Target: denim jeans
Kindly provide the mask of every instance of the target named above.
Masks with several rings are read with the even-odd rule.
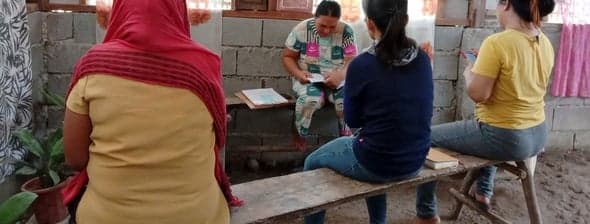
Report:
[[[360,181],[376,183],[381,183],[399,181],[417,176],[421,170],[419,170],[409,175],[391,178],[383,178],[376,175],[365,169],[357,160],[353,151],[353,144],[355,137],[340,137],[322,146],[306,158],[304,166],[304,170],[312,170],[322,168],[329,168],[343,175]],[[386,194],[383,194],[365,198],[366,202],[371,224],[385,224],[387,216]],[[319,224],[324,223],[325,211],[322,211],[305,217],[305,224]]]
[[[440,147],[465,154],[492,160],[505,161],[521,161],[536,155],[543,149],[546,139],[547,133],[545,123],[526,129],[521,130],[500,128],[491,126],[476,120],[466,120],[433,126],[431,135],[432,145],[436,147]],[[417,216],[426,219],[431,218],[437,215],[437,205],[435,193],[436,185],[436,181],[432,181],[418,186],[417,191],[416,206]],[[477,192],[487,197],[491,197],[493,193],[493,183],[496,170],[495,166],[480,168],[480,174],[477,180]]]

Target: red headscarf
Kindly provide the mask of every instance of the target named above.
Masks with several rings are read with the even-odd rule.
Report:
[[[220,149],[225,145],[226,133],[226,117],[225,100],[221,84],[221,76],[220,57],[199,44],[192,41],[190,37],[190,29],[185,0],[115,0],[106,35],[103,43],[95,46],[86,53],[76,65],[68,93],[79,80],[89,74],[96,73],[103,73],[152,84],[186,89],[191,91],[203,100],[214,120],[214,126],[216,138],[215,151],[215,177],[225,197],[231,206],[239,206],[242,202],[231,194],[230,184],[222,168],[218,157]],[[73,179],[64,191],[64,202],[68,204],[89,180],[85,170]]]

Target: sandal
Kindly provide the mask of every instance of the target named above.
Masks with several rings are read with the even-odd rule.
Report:
[[[474,202],[475,201],[479,208],[485,211],[490,211],[491,209],[491,199],[485,196],[480,194],[474,190],[473,189],[469,191],[469,196],[473,198]]]

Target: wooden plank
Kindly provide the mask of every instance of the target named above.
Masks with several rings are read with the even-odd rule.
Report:
[[[221,13],[223,17],[231,17],[246,18],[267,19],[290,20],[302,20],[307,19],[312,17],[312,12],[302,12],[280,11],[243,11],[225,10]]]
[[[264,109],[275,108],[291,106],[295,104],[295,102],[294,98],[284,94],[280,94],[287,99],[287,103],[276,104],[270,105],[258,105],[258,106],[251,102],[245,95],[240,92],[236,92],[234,95],[236,96],[244,102],[249,108],[253,110]]]
[[[60,10],[78,12],[94,12],[96,11],[96,7],[95,6],[85,5],[81,5],[63,4],[49,4],[48,9],[49,11],[54,10]]]
[[[226,96],[225,101],[226,107],[230,107],[238,105],[245,105],[244,101],[243,101],[239,98],[236,96]]]
[[[462,19],[454,18],[437,18],[436,21],[436,25],[443,26],[468,26],[469,24],[469,20],[466,18]]]
[[[450,191],[449,191],[455,198],[471,208],[475,210],[480,214],[484,216],[492,221],[492,223],[507,224],[511,224],[511,222],[496,214],[488,211],[486,211],[480,208],[473,199],[469,198],[463,194],[454,189],[450,189]]]
[[[462,155],[458,157],[461,161],[459,167],[437,170],[425,169],[418,177],[403,181],[384,184],[374,184],[357,181],[340,175],[329,169],[320,169],[312,171],[302,172],[289,175],[259,180],[232,186],[234,194],[246,202],[242,207],[232,208],[231,224],[256,223],[272,223],[282,220],[289,220],[351,201],[357,200],[389,191],[396,187],[414,185],[431,181],[441,177],[464,172],[468,170],[498,163],[498,162]]]

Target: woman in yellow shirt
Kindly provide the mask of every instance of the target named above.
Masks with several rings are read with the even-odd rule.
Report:
[[[115,0],[104,42],[92,48],[77,64],[68,94],[64,125],[64,144],[67,164],[74,168],[83,170],[72,183],[73,194],[83,184],[88,183],[77,210],[76,221],[81,224],[92,223],[102,224],[133,223],[206,223],[210,224],[229,223],[229,205],[239,202],[231,194],[228,181],[217,159],[217,152],[225,143],[225,107],[221,81],[219,57],[190,39],[186,2],[182,0]]]
[[[463,153],[493,160],[506,161],[520,161],[537,155],[544,146],[547,134],[545,125],[544,98],[554,62],[554,52],[550,42],[540,29],[540,19],[552,12],[555,6],[554,0],[498,0],[496,11],[499,23],[505,31],[490,36],[483,43],[475,64],[469,63],[464,73],[467,92],[470,98],[476,102],[476,119],[461,121],[433,126],[431,137],[433,146],[441,147]],[[417,223],[439,223],[435,194],[436,182],[421,184],[417,190]],[[474,194],[475,198],[484,209],[488,209],[493,191],[493,182],[496,166],[481,168]]]

